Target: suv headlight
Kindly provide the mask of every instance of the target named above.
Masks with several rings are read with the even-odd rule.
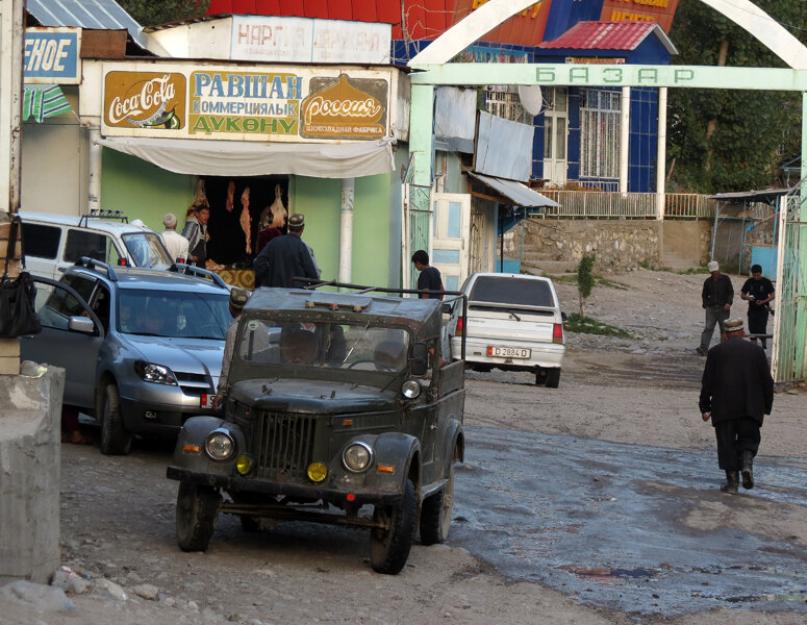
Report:
[[[171,369],[162,365],[155,364],[142,361],[136,361],[134,367],[137,374],[145,381],[160,384],[173,385],[177,384],[176,379]]]
[[[417,398],[421,392],[421,386],[418,381],[413,379],[409,379],[404,382],[401,387],[401,392],[404,398],[412,400]]]
[[[205,453],[214,460],[221,461],[227,460],[232,457],[235,452],[235,442],[231,436],[225,431],[221,430],[217,430],[208,435],[205,442]]]
[[[347,470],[356,473],[363,472],[371,465],[373,458],[373,452],[370,446],[363,442],[351,443],[347,448],[345,448],[342,458],[343,464]]]

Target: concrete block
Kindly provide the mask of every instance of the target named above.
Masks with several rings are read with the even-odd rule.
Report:
[[[60,565],[60,427],[62,400],[64,388],[64,370],[52,367],[38,377],[16,376],[0,376],[0,499],[0,585],[5,580],[21,578],[44,584]]]

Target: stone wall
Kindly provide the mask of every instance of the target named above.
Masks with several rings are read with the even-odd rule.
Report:
[[[44,372],[34,367],[36,377],[21,375],[0,375],[0,500],[0,585],[7,578],[23,578],[44,584],[58,567],[60,560],[60,425],[62,398],[64,387],[64,370],[52,368]]]
[[[642,266],[661,266],[660,239],[661,226],[658,221],[644,220],[553,220],[531,219],[518,224],[505,244],[505,254],[521,259],[523,270],[533,272],[559,273],[572,270],[584,255],[594,255],[596,271],[626,271]]]
[[[712,225],[710,220],[665,220],[663,234],[663,252],[662,265],[673,270],[684,270],[692,268],[705,266],[709,259]]]

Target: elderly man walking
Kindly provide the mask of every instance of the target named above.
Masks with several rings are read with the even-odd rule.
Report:
[[[730,277],[720,272],[719,263],[714,260],[708,263],[708,269],[711,275],[704,282],[702,293],[702,304],[705,311],[705,327],[702,333],[700,346],[696,350],[699,354],[705,356],[709,349],[715,325],[719,325],[722,339],[724,332],[724,323],[729,317],[734,295],[733,287]]]
[[[754,343],[744,339],[743,321],[739,318],[725,322],[727,340],[709,350],[703,374],[699,405],[703,420],[712,422],[716,435],[719,467],[725,471],[726,481],[720,490],[729,493],[737,493],[741,472],[743,488],[753,489],[753,459],[757,453],[761,438],[760,430],[765,415],[771,414],[774,387],[767,359],[763,349]]]
[[[305,227],[304,216],[300,214],[294,214],[289,217],[288,224],[288,234],[274,238],[264,247],[255,259],[253,264],[255,269],[256,285],[260,287],[276,287],[291,288],[303,286],[295,282],[294,278],[306,278],[314,280],[319,279],[320,274],[312,257],[313,252],[301,238]]]
[[[188,260],[189,248],[189,241],[183,236],[176,232],[177,222],[176,216],[172,213],[167,213],[163,219],[164,231],[160,234],[166,248],[174,261],[184,262]]]

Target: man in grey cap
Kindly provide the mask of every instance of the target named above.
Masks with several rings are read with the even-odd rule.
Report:
[[[702,357],[706,355],[710,345],[715,325],[719,323],[722,340],[724,333],[724,323],[729,317],[734,294],[732,283],[730,277],[721,273],[718,262],[713,260],[708,263],[708,269],[711,275],[704,282],[702,292],[702,304],[705,311],[705,327],[702,333],[700,345],[696,350]]]
[[[172,213],[167,213],[163,219],[163,223],[165,230],[161,233],[161,237],[173,261],[177,261],[184,262],[188,260],[189,248],[189,241],[183,236],[176,232],[177,220],[176,216]]]
[[[774,395],[774,386],[764,349],[753,343],[744,339],[743,319],[733,319],[725,322],[727,340],[709,350],[703,375],[699,403],[700,412],[704,421],[712,421],[716,435],[719,467],[725,471],[727,481],[720,489],[728,493],[737,493],[741,473],[743,488],[750,489],[754,487],[753,468],[753,459],[757,453],[761,439],[760,430],[765,415],[771,414]]]
[[[312,251],[302,239],[302,235],[305,227],[303,214],[292,214],[288,220],[288,234],[272,239],[257,256],[253,264],[255,271],[255,282],[257,287],[277,287],[290,288],[304,286],[293,279],[295,278],[308,278],[314,280],[320,279],[319,272],[312,258]]]
[[[220,408],[229,390],[229,385],[228,381],[230,365],[235,347],[236,334],[240,315],[250,296],[249,292],[240,288],[235,287],[230,291],[229,302],[229,309],[233,319],[228,329],[225,340],[225,347],[222,360],[222,364],[217,393],[213,401],[213,407],[216,409]]]

